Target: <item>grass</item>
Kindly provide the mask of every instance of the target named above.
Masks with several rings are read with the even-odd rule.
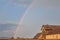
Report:
[[[11,38],[7,39],[0,39],[1,40],[32,40],[32,38],[21,38],[13,39],[15,38]]]

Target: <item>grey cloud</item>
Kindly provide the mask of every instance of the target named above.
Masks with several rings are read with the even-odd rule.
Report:
[[[58,7],[60,7],[60,0],[50,0],[52,1],[48,1],[48,5],[46,6]]]
[[[52,7],[60,7],[60,0],[37,0],[35,4],[39,5],[40,6]]]
[[[16,24],[13,24],[8,23],[4,24],[0,24],[0,31],[7,30],[13,30],[16,26]]]
[[[0,34],[1,36],[0,37],[8,37],[12,36],[14,31],[16,28],[16,26],[17,24],[5,23],[7,24],[0,24]]]
[[[15,31],[18,24],[9,22],[5,22],[7,23],[0,23],[0,34],[1,36],[0,37],[9,37],[13,36]],[[20,26],[22,26],[21,24]]]

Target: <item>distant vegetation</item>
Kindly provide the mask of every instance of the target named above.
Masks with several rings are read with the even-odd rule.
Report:
[[[12,37],[13,38],[5,39],[0,39],[1,40],[32,40],[32,38],[19,38],[15,39]]]

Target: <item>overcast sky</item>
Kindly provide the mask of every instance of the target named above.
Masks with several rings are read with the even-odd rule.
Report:
[[[42,25],[44,25],[44,24],[60,24],[60,0],[35,0],[33,1],[33,0],[0,0],[0,24],[7,24],[10,23],[10,24],[14,24],[17,25],[20,21],[23,16],[24,13],[25,13],[25,11],[27,11],[27,15],[24,17],[23,23],[20,25],[20,28],[18,32],[17,37],[19,35],[20,37],[33,37],[42,30],[40,30]],[[11,32],[12,30],[11,31],[8,31],[5,29],[5,30],[3,30],[5,27],[3,29],[0,29],[3,30],[3,32],[1,31],[0,35],[3,36],[3,33],[5,37],[7,34],[9,35],[11,35],[11,34],[8,34],[9,32]],[[32,5],[31,8],[29,10],[26,9],[29,8],[31,4]],[[15,28],[13,28],[15,31],[16,27]],[[12,29],[13,26],[10,29]],[[2,27],[0,26],[2,28]],[[33,4],[33,5],[32,5]],[[9,26],[8,26],[9,27]],[[7,28],[7,27],[6,27]]]

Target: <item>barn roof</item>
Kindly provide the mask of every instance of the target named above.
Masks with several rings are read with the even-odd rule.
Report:
[[[45,29],[53,29],[51,30],[50,30],[46,33],[49,34],[60,34],[60,25],[44,25],[43,24],[42,29],[44,28]]]

